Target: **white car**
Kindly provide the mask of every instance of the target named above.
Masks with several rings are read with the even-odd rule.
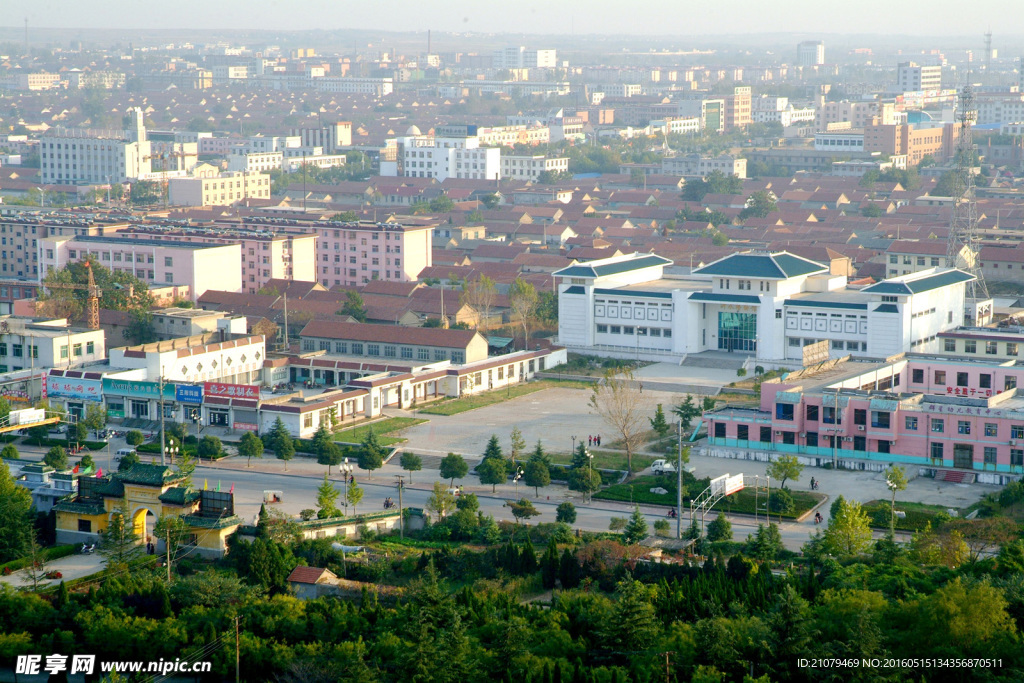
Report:
[[[672,462],[665,459],[659,459],[654,461],[651,465],[652,472],[657,475],[675,473],[677,471],[675,463]]]

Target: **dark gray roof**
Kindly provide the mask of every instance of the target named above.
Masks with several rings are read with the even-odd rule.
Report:
[[[782,279],[827,271],[827,267],[820,263],[784,252],[770,253],[748,253],[732,254],[695,271],[696,274],[717,276],[744,277],[767,279]]]
[[[723,294],[707,292],[696,292],[689,297],[689,301],[720,302],[727,303],[760,304],[760,300],[758,296],[746,295]]]
[[[567,267],[554,272],[554,276],[577,277],[597,277],[611,275],[659,265],[671,265],[673,261],[663,257],[652,254],[648,254],[609,263],[587,264],[579,264]]]
[[[784,303],[785,306],[797,306],[810,307],[833,308],[857,310],[867,310],[867,303],[861,303],[836,302],[813,300],[786,300]]]
[[[880,313],[898,313],[898,308],[895,304],[888,303],[877,306],[873,311]]]
[[[863,291],[867,293],[890,295],[907,295],[919,293],[959,283],[967,282],[975,279],[973,275],[966,272],[954,269],[950,269],[924,277],[907,281],[883,281],[867,287]]]
[[[585,294],[585,290],[583,286],[578,285],[574,285],[564,290],[565,295],[566,294],[581,295]]]

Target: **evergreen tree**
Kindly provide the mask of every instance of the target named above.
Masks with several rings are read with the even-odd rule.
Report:
[[[542,583],[545,589],[549,589],[554,588],[558,577],[559,569],[559,556],[556,541],[552,536],[541,562],[542,576]]]
[[[291,442],[291,436],[281,417],[277,417],[269,433],[264,440],[267,448],[277,453],[279,443],[285,440]]]
[[[556,521],[560,523],[570,524],[570,525],[575,523],[577,516],[576,510],[574,506],[571,502],[566,501],[559,504],[556,509]]]
[[[486,457],[476,467],[477,474],[480,480],[481,484],[488,484],[492,485],[492,493],[496,491],[496,484],[505,483],[507,479],[506,460],[499,455],[498,457]]]
[[[784,548],[780,532],[778,526],[774,523],[769,523],[767,526],[760,524],[756,533],[753,544],[752,555],[756,558],[765,561],[771,561],[777,558]]]
[[[662,404],[658,403],[656,409],[655,416],[649,420],[652,428],[660,438],[665,438],[669,432],[670,428],[666,420]]]
[[[493,458],[504,459],[503,453],[499,443],[497,435],[492,435],[489,440],[485,449],[483,456],[484,460]]]
[[[724,513],[720,511],[716,519],[709,523],[707,529],[707,537],[710,542],[722,541],[727,540],[731,540],[733,535],[731,525]]]
[[[672,409],[672,412],[680,419],[684,430],[688,428],[693,419],[699,416],[702,412],[701,407],[697,406],[692,395],[687,394],[682,403]]]
[[[551,481],[549,466],[543,460],[535,459],[531,455],[531,459],[526,463],[524,475],[524,483],[528,486],[535,487],[535,496],[539,496],[539,488],[548,486]]]
[[[361,501],[364,495],[364,491],[356,482],[353,478],[348,484],[346,501],[348,505],[351,505],[353,510],[353,515],[357,515],[357,506]]]
[[[372,479],[372,471],[382,467],[385,450],[371,426],[363,440],[361,446],[358,462],[359,467],[367,471],[370,479]]]
[[[514,426],[510,436],[510,457],[513,462],[517,462],[525,450],[527,445],[518,426]]]
[[[32,494],[29,490],[15,482],[6,462],[0,460],[0,564],[23,557],[33,536]]]
[[[69,469],[68,459],[66,450],[59,446],[52,446],[47,452],[43,458],[42,463],[51,467],[58,472]]]
[[[318,488],[317,502],[318,512],[318,518],[322,519],[341,516],[336,504],[337,500],[339,496],[339,492],[325,474],[323,481]]]
[[[575,555],[567,547],[563,552],[559,564],[559,579],[563,589],[571,589],[579,586],[581,572],[579,564]]]
[[[295,451],[294,441],[287,432],[282,435],[273,434],[273,449],[276,457],[285,463],[284,469],[287,471],[287,463],[294,457]]]
[[[342,463],[344,457],[342,449],[338,444],[332,441],[330,441],[317,453],[317,463],[328,466],[328,477],[331,473],[331,468]]]
[[[402,469],[409,472],[409,482],[412,483],[412,472],[422,470],[422,461],[421,457],[412,452],[404,451],[400,457],[400,465]]]
[[[264,447],[263,441],[253,432],[247,431],[241,437],[238,447],[238,452],[240,456],[247,458],[247,467],[249,467],[253,457],[262,458]]]
[[[648,537],[648,524],[637,504],[623,532],[624,540],[626,544],[631,545],[639,543]]]
[[[328,428],[327,422],[322,420],[314,434],[311,443],[313,453],[319,458],[328,447],[333,442],[331,433]]]
[[[520,555],[519,561],[520,573],[524,575],[529,575],[535,572],[539,567],[536,552],[528,533]]]
[[[108,569],[115,566],[124,567],[133,559],[140,555],[144,549],[140,542],[140,536],[135,527],[126,498],[122,498],[121,503],[111,515],[106,528],[101,534],[101,543],[98,549],[100,554],[106,558]]]

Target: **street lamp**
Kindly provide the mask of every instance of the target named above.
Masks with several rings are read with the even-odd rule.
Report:
[[[518,481],[523,477],[524,471],[522,467],[516,466],[516,471],[514,475],[514,479],[516,495],[518,499]]]
[[[351,474],[354,470],[354,466],[349,462],[349,458],[345,456],[343,463],[339,468],[343,475],[344,486],[343,488],[345,496],[344,503],[347,517],[348,497],[347,493],[348,489],[348,485]]]
[[[574,434],[572,437],[571,435],[572,443],[572,450],[570,455],[574,455],[575,451],[575,442],[577,437]]]
[[[179,447],[176,445],[170,444],[172,445],[166,445],[164,449],[164,454],[169,460],[170,464],[174,464],[174,460],[175,456],[179,451]]]

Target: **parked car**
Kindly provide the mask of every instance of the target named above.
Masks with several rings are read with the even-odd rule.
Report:
[[[654,461],[651,465],[652,472],[657,475],[675,473],[677,472],[676,463],[664,459],[659,459]]]

